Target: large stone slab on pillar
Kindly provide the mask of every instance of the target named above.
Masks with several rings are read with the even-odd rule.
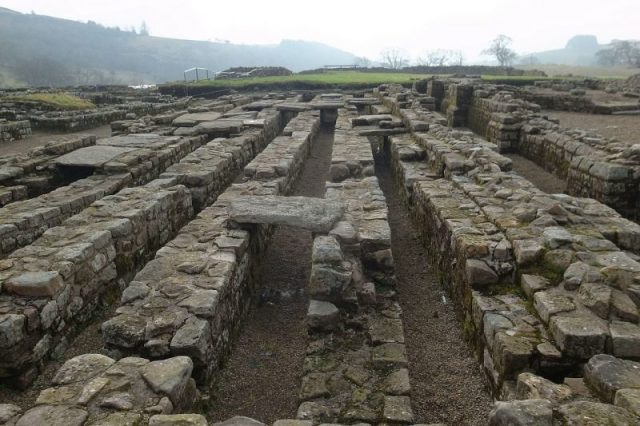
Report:
[[[342,216],[344,212],[344,207],[341,203],[333,202],[318,198],[302,197],[261,196],[253,197],[239,197],[230,203],[229,212],[230,219],[237,223],[269,224],[295,226],[317,232],[329,232],[333,226]]]
[[[134,150],[136,148],[107,146],[103,145],[99,146],[95,146],[85,147],[64,155],[60,157],[56,160],[56,164],[64,166],[87,167],[99,168],[120,155]]]
[[[174,120],[172,124],[174,126],[181,127],[183,126],[188,127],[192,127],[202,122],[212,121],[218,119],[222,114],[218,112],[203,112],[201,113],[191,113],[182,115]]]

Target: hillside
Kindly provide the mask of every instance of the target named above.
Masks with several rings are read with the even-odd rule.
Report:
[[[277,45],[242,45],[173,39],[141,35],[126,31],[103,27],[94,23],[84,23],[32,14],[24,14],[0,7],[0,88],[22,85],[47,86],[100,83],[112,83],[129,84],[154,83],[181,79],[183,70],[196,66],[218,71],[233,66],[283,66],[295,71],[319,67],[329,64],[352,64],[355,60],[354,55],[320,43],[286,40]]]
[[[592,35],[578,35],[573,37],[569,40],[564,48],[539,52],[523,55],[523,60],[526,64],[528,58],[535,58],[535,62],[543,64],[586,65],[592,65],[596,63],[596,59],[595,55],[597,51],[607,46],[600,45],[596,37]]]

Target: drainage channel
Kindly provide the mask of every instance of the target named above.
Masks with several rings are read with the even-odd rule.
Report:
[[[298,402],[298,394],[306,346],[306,329],[305,320],[308,302],[304,290],[310,276],[311,264],[312,233],[303,229],[279,225],[272,236],[259,273],[261,293],[257,304],[253,309],[245,323],[230,358],[212,392],[209,420],[219,421],[238,415],[254,418],[266,423],[285,418],[295,418]],[[334,134],[333,128],[323,127],[314,144],[292,195],[312,197],[323,197],[330,164]]]
[[[376,173],[387,202],[392,248],[394,254],[399,301],[403,311],[404,332],[410,371],[412,404],[416,423],[437,423],[473,425],[484,425],[489,412],[493,406],[493,401],[485,386],[485,380],[471,351],[463,336],[462,325],[456,316],[455,309],[446,292],[438,282],[438,278],[431,266],[425,249],[421,243],[414,225],[399,195],[400,191],[395,184],[387,158],[380,154],[376,159]]]

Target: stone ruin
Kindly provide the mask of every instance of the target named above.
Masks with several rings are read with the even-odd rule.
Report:
[[[83,353],[64,362],[30,407],[0,403],[0,425],[207,425],[204,396],[219,377],[259,290],[256,275],[276,227],[284,225],[312,231],[311,271],[305,286],[307,344],[295,418],[275,421],[275,426],[309,426],[317,424],[416,424],[410,374],[394,258],[386,199],[375,172],[381,161],[387,164],[441,282],[454,302],[465,333],[496,402],[486,422],[491,425],[638,424],[640,408],[640,251],[639,198],[637,145],[621,146],[584,134],[568,132],[539,114],[540,106],[493,86],[431,79],[423,92],[386,84],[365,93],[298,94],[226,95],[213,100],[184,99],[185,110],[111,122],[112,138],[80,137],[57,141],[20,155],[1,157],[0,262],[0,379],[5,386],[27,389],[54,359],[61,359],[104,303],[115,307],[100,323],[101,353]],[[334,131],[324,198],[290,196],[312,150],[327,127]],[[520,152],[568,181],[568,194],[546,194],[513,171],[505,152]],[[257,420],[236,416],[218,425],[263,425]]]

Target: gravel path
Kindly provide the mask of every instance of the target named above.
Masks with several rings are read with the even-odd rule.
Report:
[[[376,165],[377,175],[388,204],[390,225],[392,234],[392,250],[394,254],[400,303],[402,308],[405,338],[409,361],[409,369],[412,388],[411,394],[416,423],[444,423],[450,425],[485,425],[488,414],[493,406],[492,399],[484,385],[484,378],[479,366],[462,335],[462,325],[456,316],[454,308],[446,293],[440,285],[415,228],[399,195],[399,190],[395,185],[388,166],[379,161]]]
[[[538,165],[534,162],[518,154],[504,154],[512,160],[513,171],[525,178],[535,185],[539,189],[549,194],[558,193],[564,193],[566,190],[566,182]]]
[[[52,140],[65,139],[70,139],[74,136],[87,134],[94,135],[98,138],[108,137],[111,136],[111,129],[110,125],[106,125],[82,131],[67,133],[55,133],[39,131],[34,131],[30,136],[25,139],[10,142],[0,143],[0,155],[6,155],[22,153],[36,147],[41,146]]]
[[[312,237],[311,233],[297,228],[281,226],[275,231],[264,258],[259,276],[262,292],[258,305],[253,309],[244,325],[230,357],[211,396],[211,409],[208,414],[209,420],[220,421],[238,415],[251,417],[266,423],[271,423],[277,419],[294,418],[297,410],[299,389],[306,346],[306,328],[304,322],[306,314],[307,300],[304,290],[310,276]],[[310,158],[305,162],[303,171],[294,190],[294,195],[317,197],[323,197],[332,152],[333,132],[323,130],[313,147]]]

